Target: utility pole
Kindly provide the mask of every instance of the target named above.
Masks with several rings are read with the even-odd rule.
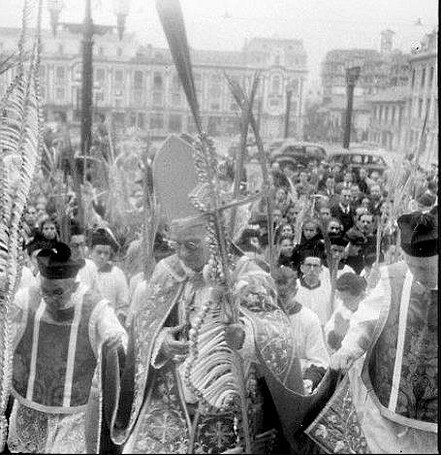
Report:
[[[290,113],[291,107],[292,89],[287,89],[286,92],[286,103],[285,120],[284,137],[285,139],[289,137],[289,127]]]
[[[86,0],[85,15],[83,25],[83,41],[82,39],[83,49],[82,76],[82,95],[81,118],[81,151],[84,158],[83,179],[85,180],[87,165],[87,161],[90,152],[92,129],[93,101],[93,66],[92,62],[93,54],[93,39],[94,27],[91,12],[91,0]]]
[[[359,77],[361,68],[358,66],[347,68],[346,73],[347,97],[347,104],[345,120],[345,126],[343,142],[343,149],[349,149],[351,129],[352,120],[353,102],[354,90],[356,82]]]

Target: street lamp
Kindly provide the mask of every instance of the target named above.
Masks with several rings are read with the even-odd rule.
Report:
[[[289,123],[290,119],[291,103],[293,89],[291,81],[287,83],[286,90],[286,105],[285,118],[284,137],[285,139],[289,137]]]
[[[53,36],[56,37],[56,35],[57,27],[59,22],[59,18],[63,5],[63,4],[62,0],[47,0],[47,3],[48,9],[50,13],[50,17],[51,27],[53,32]]]
[[[117,26],[119,38],[121,41],[123,36],[125,28],[126,20],[129,10],[130,4],[130,0],[113,0],[114,8],[114,12],[117,18]]]
[[[85,161],[89,155],[91,143],[92,117],[93,115],[93,34],[105,34],[112,27],[100,26],[94,25],[92,17],[91,4],[91,0],[85,0],[85,14],[82,26],[75,24],[64,24],[74,33],[82,33],[82,85],[81,94],[82,98],[81,109],[81,151]],[[117,17],[117,22],[119,37],[121,41],[124,32],[126,19],[129,11],[130,0],[114,0],[114,11]],[[56,30],[60,13],[62,8],[62,0],[49,0],[48,6],[51,16],[53,30]]]
[[[343,148],[349,149],[351,128],[353,104],[354,88],[357,81],[360,75],[361,67],[359,66],[355,66],[353,67],[347,68],[346,73],[347,97],[347,105],[345,121],[345,128],[343,142]]]

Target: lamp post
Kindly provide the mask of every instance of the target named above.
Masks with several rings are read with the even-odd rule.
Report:
[[[293,93],[292,87],[290,83],[289,82],[286,88],[286,102],[285,121],[284,134],[284,138],[288,138],[289,136],[289,127],[290,115],[291,107],[292,91]]]
[[[349,149],[351,128],[352,118],[353,102],[354,90],[355,84],[359,77],[361,68],[358,65],[353,67],[347,68],[346,73],[347,97],[347,104],[345,120],[345,126],[343,142],[343,149]]]
[[[50,14],[50,18],[51,26],[54,38],[56,37],[57,26],[59,22],[59,16],[61,12],[63,4],[62,0],[47,0],[47,3]]]
[[[72,33],[82,33],[82,81],[81,96],[82,100],[81,109],[81,151],[85,161],[89,155],[91,143],[91,135],[93,116],[93,38],[94,34],[103,34],[111,30],[113,27],[94,25],[92,17],[91,4],[91,0],[86,0],[85,5],[85,14],[82,26],[75,24],[64,24]],[[114,11],[117,17],[117,24],[119,39],[122,39],[125,28],[125,24],[129,9],[130,0],[114,0]],[[49,0],[48,7],[51,14],[51,21],[53,30],[55,35],[59,17],[62,7],[62,0]],[[83,177],[86,175],[84,171]]]

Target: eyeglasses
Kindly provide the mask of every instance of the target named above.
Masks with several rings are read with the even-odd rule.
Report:
[[[43,296],[54,297],[61,297],[67,291],[61,288],[57,288],[55,289],[48,290],[46,289],[41,289],[41,292]]]
[[[303,263],[304,267],[309,268],[319,268],[322,266],[319,264],[304,264]]]
[[[78,243],[71,243],[71,248],[78,248],[83,247],[87,244],[84,242],[80,242]]]
[[[169,241],[169,244],[172,249],[177,250],[181,247],[183,247],[189,251],[193,251],[197,250],[200,246],[202,242],[198,240],[189,240],[185,241],[181,241],[183,242],[177,241]]]

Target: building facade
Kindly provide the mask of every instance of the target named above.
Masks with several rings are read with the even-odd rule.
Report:
[[[288,40],[268,38],[255,38],[244,44],[242,51],[232,52],[208,51],[192,49],[191,54],[196,89],[204,128],[212,137],[238,134],[240,114],[230,93],[224,72],[248,90],[254,73],[259,71],[260,81],[254,105],[255,113],[263,138],[283,136],[288,89],[292,92],[289,128],[291,136],[303,139],[304,97],[307,57],[301,40]],[[94,112],[96,120],[110,116],[116,128],[133,127],[150,132],[152,137],[164,137],[170,133],[195,133],[195,126],[168,49],[137,45],[134,35],[127,34],[119,41],[116,28],[104,27],[103,34],[94,35],[94,65],[93,84]],[[73,25],[62,24],[55,38],[50,31],[43,31],[42,42],[41,77],[42,95],[46,119],[50,122],[61,118],[74,124],[79,124],[81,107],[82,64],[81,53],[81,36]],[[0,52],[17,48],[19,29],[0,28]],[[0,77],[0,93],[4,92],[12,78],[12,74],[5,74]]]
[[[437,61],[438,45],[438,29],[426,35],[419,45],[414,51],[410,59],[411,71],[410,86],[407,103],[407,109],[408,125],[406,137],[406,145],[407,153],[419,153],[421,162],[425,166],[429,165],[433,162],[438,162],[438,65]]]
[[[398,86],[389,88],[378,94],[373,96],[370,100],[371,106],[369,128],[369,142],[373,143],[384,149],[392,151],[402,152],[405,147],[406,134],[406,129],[408,125],[406,111],[406,103],[408,98],[409,86]]]

